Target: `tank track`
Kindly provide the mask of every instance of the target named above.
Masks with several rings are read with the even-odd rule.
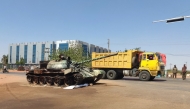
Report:
[[[64,86],[62,85],[66,86],[77,85],[85,83],[89,83],[90,85],[90,83],[94,84],[94,78],[90,78],[86,79],[83,78],[83,75],[78,72],[70,73],[67,75],[62,74],[64,73],[49,73],[39,74],[35,74],[32,72],[26,74],[26,78],[29,84],[41,85],[58,86]]]

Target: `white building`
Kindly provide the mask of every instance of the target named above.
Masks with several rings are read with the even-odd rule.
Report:
[[[94,52],[104,52],[109,51],[105,48],[102,48],[102,46],[100,51],[99,46],[96,46],[92,44],[87,43],[82,41],[76,40],[59,40],[61,41],[56,41],[38,42],[21,43],[11,44],[9,46],[9,50],[8,57],[9,55],[8,62],[10,64],[14,64],[18,61],[20,61],[20,58],[23,57],[25,61],[26,64],[34,63],[36,64],[40,62],[38,61],[48,60],[48,56],[52,53],[53,49],[57,49],[68,50],[69,47],[76,46],[79,44],[82,45],[83,49],[86,54]]]

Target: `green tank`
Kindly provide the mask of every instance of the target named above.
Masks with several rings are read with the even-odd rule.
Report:
[[[101,79],[103,75],[105,72],[102,70],[94,70],[89,68],[83,67],[83,64],[89,62],[105,58],[116,55],[118,54],[116,53],[93,59],[80,62],[72,62],[69,56],[66,58],[62,56],[61,55],[59,60],[45,61],[40,61],[40,67],[32,70],[29,70],[26,74],[27,81],[31,84],[37,84],[46,85],[44,84],[51,85],[57,85],[55,86],[67,85],[65,86],[84,84],[82,83],[94,84]]]

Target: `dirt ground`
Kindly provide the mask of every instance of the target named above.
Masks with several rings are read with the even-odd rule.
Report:
[[[19,76],[11,75],[8,73],[4,73],[3,76],[1,72],[0,77],[0,84],[10,83],[17,82],[24,82],[27,80],[21,76],[17,75]],[[9,70],[10,73],[14,72],[15,73],[25,74],[27,72],[25,71],[21,71],[13,70]]]
[[[1,96],[0,103],[0,109],[34,109],[32,108],[39,109],[166,109],[170,108],[175,109],[189,109],[190,105],[190,89],[189,85],[190,83],[190,79],[184,80],[180,78],[175,79],[171,78],[157,78],[153,81],[142,82],[137,78],[126,78],[126,77],[121,80],[101,80],[95,85],[71,90],[67,90],[63,89],[64,87],[45,86],[33,85],[29,85],[26,80],[25,72],[19,72],[11,71],[5,74],[0,73],[0,98]]]

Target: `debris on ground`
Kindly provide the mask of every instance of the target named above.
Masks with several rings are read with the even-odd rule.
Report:
[[[62,89],[74,89],[83,87],[87,87],[89,85],[85,83],[86,84],[76,85],[68,86]]]

